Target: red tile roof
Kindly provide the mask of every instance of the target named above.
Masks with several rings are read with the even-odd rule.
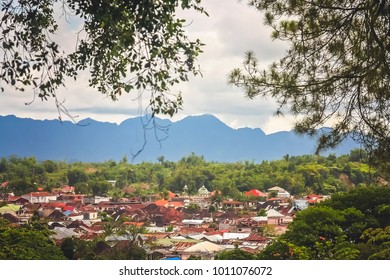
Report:
[[[65,203],[57,202],[49,202],[51,203],[44,204],[44,206],[49,207],[59,208],[63,209],[66,205]]]
[[[63,207],[63,211],[73,211],[75,208],[75,206],[71,206],[67,205]]]
[[[30,192],[32,193],[28,193],[23,196],[27,196],[36,197],[53,196],[57,196],[56,195],[51,193],[45,192]]]
[[[140,227],[144,226],[145,223],[143,222],[124,222],[123,225],[132,225],[136,227]]]
[[[244,196],[248,196],[261,197],[267,197],[267,194],[264,193],[259,190],[255,189],[253,189],[244,193]]]
[[[167,202],[169,203],[165,206],[170,207],[176,207],[174,208],[184,207],[184,203],[180,202]]]
[[[169,198],[172,198],[176,196],[176,194],[170,191],[169,192],[168,194]]]
[[[158,206],[164,206],[168,204],[169,202],[168,200],[160,199],[161,200],[157,200],[154,202],[153,203]]]
[[[145,208],[148,205],[146,204],[130,204],[132,205],[127,205],[126,208],[129,208],[127,209],[131,212],[141,209]]]
[[[18,196],[8,195],[7,201],[10,202],[12,202],[17,200],[22,197]]]
[[[180,234],[197,233],[202,233],[206,232],[206,229],[204,228],[188,227],[182,227],[179,231]]]
[[[270,238],[262,236],[258,235],[260,234],[255,233],[251,233],[249,236],[243,239],[245,241],[253,241],[262,242],[270,240]]]

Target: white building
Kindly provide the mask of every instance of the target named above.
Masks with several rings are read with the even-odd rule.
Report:
[[[289,192],[288,192],[284,189],[280,187],[276,186],[274,187],[268,189],[269,194],[271,192],[275,192],[277,193],[277,197],[282,198],[287,198],[291,196]]]
[[[51,201],[56,201],[57,199],[57,195],[55,194],[44,192],[32,192],[30,193],[29,193],[22,195],[22,198],[29,200],[29,202],[33,204],[36,203],[48,203]]]
[[[190,227],[201,227],[205,224],[206,224],[205,220],[201,219],[197,220],[193,219],[186,219],[182,220],[182,222],[183,226]]]
[[[91,196],[89,197],[83,197],[83,203],[86,204],[97,204],[103,202],[108,202],[110,201],[110,197]]]
[[[210,193],[204,185],[202,187],[198,189],[198,195],[201,196],[209,196],[210,194]]]

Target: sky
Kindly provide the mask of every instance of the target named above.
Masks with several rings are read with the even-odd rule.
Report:
[[[190,115],[212,114],[231,127],[236,128],[246,127],[260,128],[267,133],[292,129],[293,120],[291,116],[282,117],[274,116],[277,106],[274,100],[262,98],[249,99],[244,96],[243,90],[228,84],[228,76],[230,71],[242,65],[245,52],[249,50],[254,51],[263,67],[280,58],[285,54],[287,46],[284,42],[272,41],[270,28],[263,25],[264,18],[262,14],[254,8],[248,6],[246,1],[230,0],[221,1],[203,0],[202,3],[210,17],[194,12],[181,12],[180,16],[186,17],[188,24],[187,29],[188,35],[191,40],[198,38],[206,45],[202,48],[204,52],[198,60],[203,77],[196,77],[190,76],[189,82],[182,83],[174,90],[181,91],[184,102],[183,109],[170,120],[176,121]],[[64,104],[72,116],[79,120],[90,118],[100,121],[119,123],[124,120],[139,115],[140,101],[144,107],[148,100],[139,101],[135,98],[136,93],[121,96],[118,101],[114,101],[99,93],[94,88],[89,88],[87,82],[88,78],[87,73],[82,73],[76,83],[72,80],[67,83],[66,88],[59,89],[59,94],[65,102]],[[53,100],[41,102],[38,98],[31,105],[24,105],[33,100],[33,94],[6,91],[0,94],[0,114],[37,119],[57,119],[59,115]],[[77,28],[68,28],[57,36],[65,50],[74,47]],[[164,115],[160,118],[169,118]]]

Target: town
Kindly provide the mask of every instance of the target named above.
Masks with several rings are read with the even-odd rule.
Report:
[[[66,238],[92,239],[105,234],[105,224],[110,216],[112,221],[124,221],[123,224],[145,229],[145,233],[140,232],[135,235],[127,234],[119,235],[114,233],[106,236],[105,240],[112,246],[121,246],[121,243],[133,242],[147,251],[148,259],[174,258],[187,259],[192,256],[202,259],[213,259],[216,254],[222,251],[237,248],[253,253],[262,250],[274,236],[279,235],[285,232],[288,224],[293,220],[296,211],[302,210],[326,198],[320,195],[310,195],[300,199],[293,199],[287,191],[277,186],[270,188],[267,193],[254,189],[243,193],[246,202],[237,201],[232,199],[220,200],[218,193],[211,192],[204,186],[200,187],[195,195],[188,195],[188,187],[184,186],[181,193],[169,192],[167,197],[163,198],[159,195],[150,195],[144,198],[133,197],[114,200],[110,197],[90,196],[75,193],[75,188],[71,186],[63,186],[48,193],[41,189],[18,196],[12,194],[4,194],[0,200],[7,204],[0,208],[1,217],[13,224],[23,224],[28,223],[36,216],[41,220],[45,221],[53,233],[52,238],[58,245]],[[0,187],[5,187],[8,182],[4,182]],[[110,182],[115,185],[115,180]]]
[[[225,163],[207,162],[203,157],[191,154],[176,162],[170,162],[161,157],[156,163],[129,164],[125,158],[120,162],[109,161],[102,163],[68,163],[48,161],[38,161],[34,158],[1,158],[0,165],[0,242],[4,248],[0,251],[0,259],[146,259],[151,260],[170,259],[191,260],[268,258],[273,259],[322,259],[326,258],[357,259],[380,258],[386,251],[386,238],[379,242],[375,235],[388,236],[390,217],[390,190],[387,181],[379,177],[364,163],[362,151],[353,151],[348,156],[286,156],[280,160],[256,164],[252,162]],[[39,250],[31,249],[39,244]]]

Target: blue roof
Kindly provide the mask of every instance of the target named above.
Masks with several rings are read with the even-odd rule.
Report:
[[[297,209],[298,210],[303,210],[307,208],[308,208],[308,202],[305,200],[295,200],[294,202],[295,206]]]
[[[178,256],[173,256],[171,257],[166,257],[162,259],[164,260],[180,260],[182,259]]]
[[[67,216],[73,213],[71,210],[68,210],[62,213],[66,216]]]

